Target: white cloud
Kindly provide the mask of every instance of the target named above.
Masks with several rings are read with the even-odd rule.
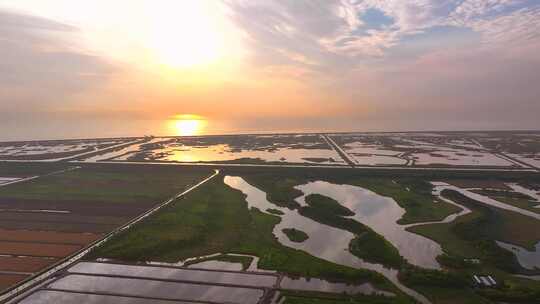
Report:
[[[502,47],[506,48],[521,47],[531,44],[537,44],[540,40],[540,8],[524,8],[507,15],[502,15],[487,19],[481,19],[468,22],[468,26],[482,35],[482,42],[489,47]]]

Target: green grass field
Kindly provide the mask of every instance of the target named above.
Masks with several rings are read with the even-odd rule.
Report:
[[[539,203],[535,201],[531,198],[522,194],[508,191],[498,191],[490,190],[492,191],[484,190],[473,190],[472,192],[478,193],[489,197],[495,200],[520,208],[528,210],[533,212],[540,213],[540,208],[535,208]]]
[[[65,163],[51,162],[4,162],[0,161],[0,177],[26,177],[33,176],[42,175],[56,171],[65,169],[69,167],[73,167],[73,165]]]
[[[293,209],[299,207],[298,203],[293,200],[303,193],[293,187],[315,180],[322,180],[340,184],[347,184],[359,186],[375,192],[380,195],[393,198],[401,207],[405,209],[406,213],[399,223],[406,224],[441,220],[453,213],[459,212],[459,208],[445,202],[433,202],[437,199],[431,194],[432,186],[427,182],[432,180],[428,177],[399,177],[401,175],[396,173],[397,177],[389,176],[380,177],[376,175],[386,175],[382,173],[371,175],[365,173],[329,174],[323,170],[320,174],[317,170],[300,169],[292,172],[278,172],[270,171],[250,172],[242,176],[251,184],[267,192],[269,200],[277,205]]]
[[[254,255],[260,257],[258,268],[279,271],[299,276],[323,278],[331,280],[357,283],[370,282],[382,289],[397,292],[391,283],[378,274],[367,270],[355,269],[329,262],[312,256],[302,251],[282,246],[272,233],[274,226],[280,222],[280,217],[263,213],[256,209],[248,210],[242,193],[227,186],[222,182],[222,177],[218,177],[169,206],[130,230],[116,237],[90,254],[90,258],[102,257],[130,261],[153,261],[176,262],[187,258],[218,253],[234,253]]]
[[[356,295],[334,294],[325,293],[319,292],[297,291],[281,290],[281,297],[285,299],[283,303],[294,304],[410,304],[414,303],[412,300],[401,297],[391,297],[375,295],[364,295],[360,294]]]
[[[294,242],[299,242],[299,243],[303,242],[309,238],[309,236],[304,232],[300,230],[293,228],[286,228],[282,229],[283,232],[289,239],[290,240]]]
[[[424,282],[413,282],[408,285],[435,299],[435,303],[491,303],[486,298],[511,302],[526,303],[540,294],[540,282],[525,280],[527,284],[517,281],[510,273],[526,271],[521,268],[513,254],[497,246],[494,241],[500,240],[517,244],[528,248],[540,240],[540,221],[515,213],[496,208],[491,208],[467,198],[457,192],[444,190],[442,195],[473,210],[470,214],[460,217],[454,222],[446,224],[430,224],[413,227],[409,230],[437,241],[448,255],[439,261],[453,260],[458,261],[464,258],[477,258],[481,260],[481,265],[465,265],[458,263],[457,270],[454,264],[445,263],[446,266],[450,266],[452,271],[468,278],[475,273],[490,273],[503,283],[497,292],[482,291],[467,295],[462,288],[452,293],[452,288],[441,286],[428,286],[432,280]],[[456,301],[456,298],[462,298],[461,302]]]
[[[42,177],[30,182],[16,184],[0,188],[0,197],[6,198],[35,199],[69,201],[99,201],[115,203],[144,202],[153,202],[157,203],[188,187],[195,184],[213,172],[210,168],[188,168],[160,166],[114,165],[110,166],[90,166],[54,175]]]

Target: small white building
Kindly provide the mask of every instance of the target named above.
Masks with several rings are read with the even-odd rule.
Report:
[[[473,284],[478,287],[483,287],[487,288],[496,287],[497,285],[497,283],[495,279],[490,275],[473,275]]]

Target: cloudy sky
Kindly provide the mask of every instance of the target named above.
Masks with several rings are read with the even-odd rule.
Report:
[[[83,1],[61,0],[0,0],[0,139],[64,138],[176,134],[169,121],[184,114],[206,120],[204,133],[275,131],[319,131],[540,129],[540,1],[536,0],[226,0],[103,0]]]

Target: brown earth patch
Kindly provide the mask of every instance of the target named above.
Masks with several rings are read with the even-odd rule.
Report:
[[[39,231],[17,230],[12,230],[0,229],[0,241],[13,241],[32,242],[32,241],[48,243],[67,243],[74,244],[85,245],[94,241],[98,239],[101,235],[97,234],[85,233],[67,233],[51,231]]]
[[[36,210],[40,209],[45,210],[60,210],[69,211],[73,214],[77,214],[89,216],[132,216],[142,214],[156,203],[140,202],[125,204],[105,202],[95,201],[97,202],[87,201],[69,201],[49,200],[27,199],[0,198],[0,209],[11,210]]]
[[[0,271],[30,272],[37,272],[46,267],[56,262],[56,259],[50,259],[34,257],[0,257]]]
[[[46,222],[41,222],[35,221],[31,222],[13,221],[0,221],[0,229],[15,230],[23,230],[46,231],[54,231],[72,233],[87,233],[100,234],[109,232],[113,230],[120,225],[97,224],[77,223]]]
[[[11,286],[27,278],[29,276],[21,275],[6,275],[0,274],[0,290],[2,290],[6,289]]]
[[[21,255],[32,256],[55,257],[59,257],[59,258],[67,256],[83,247],[82,246],[74,245],[59,245],[53,244],[31,243],[5,242],[1,241],[0,244],[0,254],[7,255]]]
[[[129,220],[125,218],[106,216],[85,216],[66,213],[67,214],[60,214],[40,212],[0,212],[0,221],[10,221],[33,222],[48,222],[71,223],[99,224],[116,225],[121,225]]]

